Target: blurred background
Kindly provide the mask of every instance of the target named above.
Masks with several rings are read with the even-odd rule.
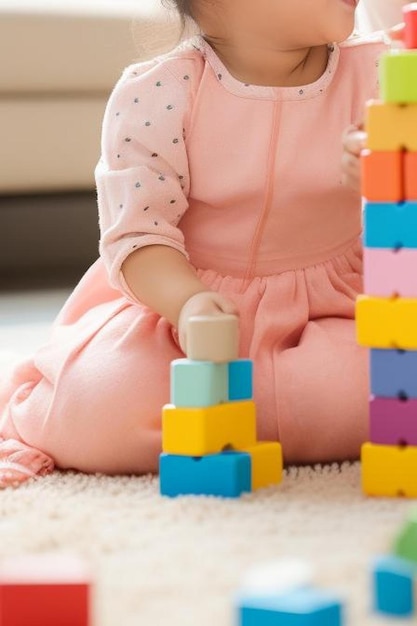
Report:
[[[105,106],[111,90],[125,66],[176,44],[180,31],[172,13],[162,9],[160,0],[0,0],[0,287],[10,289],[30,286],[73,284],[97,256],[98,226],[94,179],[94,169],[100,154],[100,130]]]
[[[106,102],[115,83],[126,66],[173,47],[179,40],[181,29],[173,13],[162,8],[162,2],[169,6],[169,0],[0,0],[0,351],[30,352],[46,338],[51,321],[72,289],[98,254],[98,223],[94,177],[94,169],[100,155],[100,130]],[[400,19],[403,0],[361,0],[358,10],[359,27],[366,31],[392,25]]]

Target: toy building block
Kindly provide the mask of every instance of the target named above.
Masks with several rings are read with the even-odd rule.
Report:
[[[403,247],[410,248],[417,248],[417,202],[406,202],[397,204],[393,203],[366,203],[364,211],[364,245],[368,247],[399,249]]]
[[[237,599],[238,621],[239,626],[341,626],[343,622],[343,611],[340,599],[331,594],[310,588],[293,590],[286,594],[241,597]]]
[[[413,498],[417,497],[417,447],[412,446],[400,447],[379,445],[371,443],[365,443],[362,447],[362,488],[364,493],[371,496],[379,496],[396,497],[400,495]]]
[[[184,495],[203,495],[230,498],[240,497],[243,493],[251,491],[251,461],[248,454],[235,452],[226,452],[221,454],[209,455],[202,457],[192,457],[162,454],[160,458],[160,491],[162,495],[173,497]]]
[[[417,51],[413,50],[392,50],[382,55],[379,68],[380,84],[380,89],[382,100],[387,103],[409,104],[417,102]]]
[[[215,363],[203,361],[192,361],[188,359],[178,359],[171,362],[171,403],[177,407],[203,407],[214,406],[228,401],[229,389],[228,378],[228,365],[225,363]]]
[[[252,490],[255,490],[273,485],[279,484],[282,480],[283,468],[283,457],[281,444],[277,442],[258,442],[255,446],[242,448],[243,451],[249,454],[251,459],[252,484]]]
[[[376,612],[395,617],[412,617],[415,608],[414,587],[414,581],[416,574],[416,567],[412,564],[405,560],[394,556],[388,555],[379,557],[374,561],[372,569],[374,609]]]
[[[370,441],[375,444],[390,445],[396,446],[401,445],[417,446],[417,400],[402,400],[394,398],[390,398],[372,397],[370,404]]]
[[[397,151],[402,150],[417,151],[417,105],[413,104],[402,106],[395,104],[383,103],[379,101],[371,101],[368,105],[366,111],[366,119],[365,126],[367,130],[367,148],[374,151]]]
[[[187,357],[192,360],[203,361],[211,361],[217,363],[226,363],[237,359],[239,348],[239,326],[238,319],[235,315],[219,314],[220,315],[202,316],[196,316],[190,317],[187,327],[187,340],[186,345]]]
[[[166,405],[163,409],[162,426],[163,452],[176,455],[199,456],[217,453],[228,447],[238,450],[254,445],[256,441],[256,410],[253,400],[240,402],[226,403],[212,407],[200,408],[177,408],[171,405]]]
[[[405,27],[404,34],[404,42],[407,49],[413,49],[417,48],[417,7],[416,3],[411,3],[403,7],[403,11]]]
[[[412,565],[417,568],[417,510],[413,509],[411,513],[410,513],[406,522],[401,529],[394,541],[393,550],[396,556],[407,560]]]
[[[256,597],[264,597],[270,595],[281,595],[295,590],[309,587],[313,584],[314,576],[314,572],[311,563],[301,559],[287,558],[277,560],[258,564],[246,572],[241,584],[239,593],[240,597],[245,597],[249,596]]]
[[[253,364],[251,360],[247,359],[239,359],[228,363],[228,374],[229,386],[228,397],[229,401],[251,400],[253,396]]]
[[[379,152],[364,149],[361,154],[362,184],[362,194],[368,201],[377,202],[401,202],[405,199],[403,186],[403,154],[401,151]]]
[[[57,626],[87,626],[90,622],[90,595],[91,577],[84,562],[74,556],[61,554],[50,554],[39,556],[17,556],[0,562],[0,625],[5,626]]]
[[[405,200],[413,201],[417,201],[417,152],[403,152],[403,167],[404,189]]]
[[[372,349],[370,352],[370,369],[371,391],[372,395],[388,398],[417,398],[417,351],[391,350],[386,350]]]
[[[377,298],[365,296],[359,296],[356,303],[356,318],[357,340],[359,344],[366,347],[381,348],[417,349],[417,298]]]
[[[402,297],[417,297],[417,248],[403,248],[396,250],[385,248],[364,248],[364,292],[368,295],[372,296],[389,298],[396,295]]]

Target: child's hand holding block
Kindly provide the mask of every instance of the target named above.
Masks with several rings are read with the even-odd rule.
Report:
[[[238,317],[234,315],[224,314],[217,315],[195,316],[189,318],[187,328],[186,350],[188,359],[199,361],[210,361],[216,363],[224,363],[237,360],[239,348],[239,326]]]

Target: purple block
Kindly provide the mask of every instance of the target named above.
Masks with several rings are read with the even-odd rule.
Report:
[[[384,398],[371,396],[370,405],[370,441],[373,443],[387,445],[417,445],[417,399],[413,399],[403,400],[395,398]]]

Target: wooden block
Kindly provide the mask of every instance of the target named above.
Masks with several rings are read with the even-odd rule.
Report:
[[[214,406],[228,401],[229,392],[228,375],[228,365],[224,363],[217,363],[202,361],[192,361],[188,359],[176,359],[171,364],[171,403],[177,407],[203,407]]]
[[[406,559],[415,566],[417,566],[417,511],[415,507],[408,513],[407,518],[394,540],[393,549],[394,554],[398,557]]]
[[[412,350],[417,349],[417,299],[411,298],[377,298],[365,296],[359,296],[356,303],[356,318],[357,340],[360,345],[374,348],[401,349]]]
[[[186,342],[187,353],[187,357],[192,360],[213,361],[211,362],[222,363],[237,360],[239,348],[239,329],[238,318],[233,315],[220,314],[209,316],[195,316],[190,318],[187,327],[187,338]]]
[[[229,388],[228,397],[229,401],[251,400],[253,396],[253,362],[248,359],[241,359],[229,362],[228,366]]]
[[[398,497],[403,496],[413,498],[417,497],[417,447],[411,446],[403,447],[387,446],[369,443],[365,443],[362,447],[362,488],[365,494],[372,496]]]
[[[370,442],[376,444],[397,446],[404,445],[417,446],[417,399],[406,399],[375,397],[371,397],[370,406]]]
[[[367,132],[367,148],[374,151],[395,151],[402,150],[417,151],[417,104],[412,104],[404,106],[376,101],[371,101],[368,105],[366,111],[366,120],[365,125]]]
[[[413,49],[417,48],[417,7],[416,3],[409,3],[403,7],[403,11],[405,27],[404,34],[404,42],[407,49]]]
[[[415,608],[414,589],[414,582],[417,572],[416,567],[411,563],[394,555],[384,555],[375,559],[372,566],[373,605],[376,612],[393,617],[411,617],[414,613]]]
[[[238,618],[237,622],[238,626],[343,626],[343,610],[341,600],[332,594],[307,587],[303,589],[296,589],[285,594],[252,596],[251,595],[238,597],[237,602]]]
[[[222,404],[214,407],[198,408],[177,408],[171,405],[166,405],[163,409],[162,427],[163,437],[163,452],[177,455],[200,456],[222,452],[226,446],[238,450],[253,446],[256,442],[256,413],[254,401],[243,401]]]
[[[361,155],[362,181],[362,194],[368,201],[377,202],[400,202],[404,200],[403,177],[403,154],[401,151],[383,152],[378,152],[365,149]]]
[[[276,442],[259,442],[255,445],[241,449],[250,455],[252,472],[252,490],[255,490],[278,484],[282,481],[283,469],[283,460],[281,443]]]
[[[417,152],[404,152],[404,194],[406,200],[417,201]]]
[[[387,103],[409,104],[417,102],[417,51],[411,50],[393,49],[381,56],[379,68],[380,84],[380,91],[382,100]]]
[[[388,298],[396,296],[408,298],[417,297],[417,248],[402,248],[395,250],[388,248],[364,248],[364,293],[371,296]]]
[[[183,495],[201,495],[234,498],[240,497],[244,492],[251,492],[251,462],[249,454],[234,452],[228,452],[200,457],[193,457],[164,454],[160,455],[160,489],[161,495],[172,497]]]
[[[392,398],[405,397],[411,399],[417,399],[417,351],[373,349],[370,352],[370,373],[371,391],[372,395],[387,398]]]
[[[47,555],[15,556],[0,562],[0,625],[5,626],[58,626],[88,626],[90,622],[90,596],[91,576],[85,563],[75,556],[59,554],[45,554]]]
[[[369,247],[398,249],[401,248],[417,248],[417,202],[407,202],[398,204],[392,203],[375,203],[371,202],[365,204],[364,213],[364,246]]]

